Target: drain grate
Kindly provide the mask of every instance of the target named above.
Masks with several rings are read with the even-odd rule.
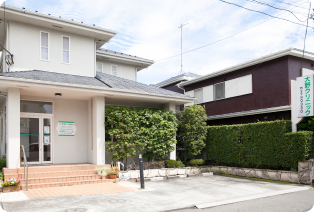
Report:
[[[65,210],[65,212],[85,212],[89,209],[83,208],[72,208]]]

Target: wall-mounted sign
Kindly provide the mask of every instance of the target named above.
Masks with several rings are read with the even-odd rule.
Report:
[[[298,77],[297,80],[297,103],[298,117],[304,117],[313,116],[313,75],[307,75],[309,76]]]
[[[57,129],[56,127],[59,136],[74,136],[76,132],[76,127],[74,123],[75,122],[71,122],[59,121],[57,125]]]

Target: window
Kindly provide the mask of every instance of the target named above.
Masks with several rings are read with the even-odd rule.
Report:
[[[62,58],[62,62],[65,63],[69,64],[70,62],[70,56],[69,52],[70,44],[70,38],[68,37],[63,36],[62,38],[63,46],[63,50],[62,54],[63,54]]]
[[[176,111],[180,111],[180,105],[176,105],[175,108]]]
[[[214,90],[215,94],[215,100],[221,99],[225,98],[225,83],[223,82],[224,83],[215,84],[215,92]]]
[[[41,39],[40,43],[41,41],[40,57],[43,60],[48,60],[48,42],[49,44],[48,39],[48,33],[44,32],[41,32]]]
[[[102,72],[102,66],[103,64],[99,62],[97,62],[96,66],[97,64],[97,72]]]
[[[194,90],[186,92],[185,91],[185,95],[189,96],[190,97],[194,97]],[[191,103],[184,104],[184,107],[191,106],[189,105],[194,105],[194,101]]]
[[[113,76],[117,76],[117,66],[116,65],[112,65],[112,74]]]
[[[22,101],[21,99],[20,104],[20,112],[40,113],[51,114],[52,114],[52,104],[51,102],[47,102],[29,101]]]
[[[204,102],[203,101],[203,88],[199,89],[198,89],[194,91],[194,95],[196,99],[195,102],[196,104]]]

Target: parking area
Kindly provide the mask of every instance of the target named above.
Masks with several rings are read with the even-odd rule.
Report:
[[[277,195],[281,192],[290,192],[309,189],[309,186],[304,186],[288,184],[283,184],[259,181],[237,178],[221,176],[212,176],[210,177],[196,177],[150,182],[145,182],[146,190],[139,190],[132,192],[112,194],[89,195],[79,196],[48,197],[44,198],[30,199],[17,202],[3,202],[4,209],[7,211],[23,212],[50,211],[167,211],[199,205],[210,204],[221,201],[227,201],[237,199],[252,197],[258,197],[260,195]]]

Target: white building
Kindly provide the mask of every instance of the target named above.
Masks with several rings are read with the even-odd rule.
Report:
[[[192,102],[193,99],[182,94],[143,84],[137,82],[137,72],[153,64],[153,61],[100,48],[105,43],[115,36],[117,32],[106,29],[56,17],[9,6],[5,7],[5,16],[3,5],[0,9],[0,41],[3,45],[2,52],[0,80],[0,146],[1,156],[6,154],[8,169],[20,168],[20,144],[25,147],[28,164],[41,164],[90,163],[98,165],[106,164],[105,137],[105,129],[104,125],[105,109],[106,105],[167,108],[174,111],[176,105],[180,105]],[[175,153],[170,156],[175,160]]]

